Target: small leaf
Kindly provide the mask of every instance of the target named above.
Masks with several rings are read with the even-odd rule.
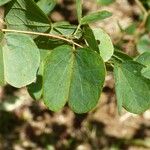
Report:
[[[77,113],[83,113],[87,112],[95,107],[99,99],[99,98],[102,88],[104,82],[105,74],[105,69],[104,64],[102,60],[98,54],[91,50],[87,48],[74,50],[72,47],[68,46],[60,46],[53,50],[49,56],[47,57],[45,65],[44,78],[44,87],[43,85],[44,90],[43,91],[44,101],[49,108],[54,111],[58,111],[66,104],[67,100],[72,109]]]
[[[12,0],[1,0],[0,2],[0,6],[4,5]]]
[[[53,10],[56,4],[56,0],[39,0],[37,3],[37,4],[43,12],[47,15]]]
[[[145,35],[143,36],[139,39],[139,40],[137,44],[137,49],[140,54],[144,52],[149,51],[150,53],[150,39],[149,35]]]
[[[40,56],[41,60],[39,68],[37,75],[37,78],[35,82],[27,86],[28,91],[31,97],[36,100],[40,100],[42,98],[43,90],[43,79],[44,63],[45,59],[47,56],[51,51],[45,50],[40,50]]]
[[[145,78],[141,75],[141,71],[143,68],[143,66],[136,62],[132,61],[128,61],[121,64],[116,64],[114,70],[115,82],[117,98],[119,113],[121,110],[122,105],[128,111],[132,113],[140,114],[150,108],[150,80],[149,80]]]
[[[5,9],[6,14],[5,15],[5,19],[7,26],[8,29],[24,30],[27,31],[41,32],[45,32],[49,30],[50,30],[51,27],[50,22],[48,18],[36,4],[33,0],[14,0],[10,2]]]
[[[145,67],[145,68],[142,69],[141,72],[143,76],[149,79],[150,79],[150,52],[146,52],[142,53],[137,59],[136,57],[136,61],[146,66]]]
[[[132,35],[135,33],[135,32],[137,28],[137,24],[135,23],[134,23],[130,25],[123,31],[127,34]]]
[[[82,25],[91,23],[105,19],[113,15],[112,14],[112,13],[109,12],[104,10],[105,11],[101,11],[95,12],[83,17],[81,20],[80,24]]]
[[[40,62],[40,55],[39,50],[30,36],[26,35],[13,33],[8,33],[10,34],[5,34],[5,39],[6,43],[3,48],[4,69],[5,77],[6,82],[7,82],[11,85],[18,88],[25,86],[31,83],[36,80],[36,75]]]
[[[97,0],[97,3],[101,5],[108,5],[114,2],[116,0]]]
[[[80,24],[80,21],[82,17],[82,0],[76,0],[76,7],[77,13],[78,21]]]
[[[98,47],[99,47],[100,52],[100,56],[103,58],[104,62],[108,61],[112,56],[114,51],[114,49],[111,39],[107,33],[103,30],[100,28],[94,28],[92,29],[94,34],[95,38],[99,43]]]

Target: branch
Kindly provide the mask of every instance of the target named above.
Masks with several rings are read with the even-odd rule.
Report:
[[[36,32],[27,31],[15,30],[5,29],[1,29],[2,32],[9,32],[20,33],[34,35],[39,35],[48,37],[53,38],[59,39],[65,41],[69,43],[77,46],[81,48],[84,48],[82,46],[72,40],[68,39],[63,36],[59,35],[60,36],[46,33]]]

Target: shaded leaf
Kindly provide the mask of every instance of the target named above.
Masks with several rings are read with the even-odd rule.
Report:
[[[114,53],[112,57],[112,59],[114,62],[121,63],[127,61],[133,60],[131,57],[122,51],[115,49]]]
[[[12,0],[0,0],[0,6],[4,5]]]
[[[92,30],[88,25],[84,25],[83,30],[83,35],[86,40],[88,44],[91,49],[98,52],[99,54],[100,52],[99,53],[98,41],[96,41],[95,36]]]
[[[146,24],[146,28],[149,33],[150,31],[150,13],[147,18]]]
[[[37,75],[37,78],[35,82],[27,86],[28,91],[31,97],[36,100],[40,100],[42,98],[43,90],[43,75],[44,67],[44,63],[46,56],[51,52],[47,50],[40,50],[40,56],[41,60],[39,68]]]
[[[51,27],[50,22],[48,18],[42,11],[35,3],[34,1],[30,0],[14,0],[10,2],[5,9],[6,9],[5,13],[5,19],[7,26],[8,29],[24,30],[27,31],[41,32],[45,32],[49,30],[50,30]]]

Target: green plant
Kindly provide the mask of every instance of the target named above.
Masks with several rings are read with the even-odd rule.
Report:
[[[138,5],[144,9],[142,23],[142,27],[144,30],[141,34],[134,24],[121,32],[123,33],[132,34],[136,30],[135,38],[139,55],[134,58],[131,57],[121,51],[116,49],[117,44],[113,45],[111,40],[107,33],[100,28],[91,28],[89,24],[109,17],[113,14],[105,10],[92,13],[85,16],[82,15],[82,0],[76,0],[77,17],[79,24],[77,25],[72,25],[68,22],[58,22],[52,23],[48,17],[56,4],[56,0],[40,0],[36,3],[31,0],[1,0],[0,4],[5,6],[5,21],[6,29],[1,29],[0,48],[0,85],[2,86],[7,83],[15,87],[19,88],[27,86],[28,91],[33,98],[38,100],[42,98],[44,102],[50,110],[57,111],[61,109],[67,102],[73,111],[77,113],[85,113],[93,109],[97,105],[103,86],[106,74],[106,69],[114,72],[116,92],[119,112],[121,111],[122,107],[126,108],[130,112],[139,114],[149,109],[150,105],[150,43],[149,36],[147,33],[150,29],[149,13],[139,0]],[[104,1],[96,1],[99,3]]]

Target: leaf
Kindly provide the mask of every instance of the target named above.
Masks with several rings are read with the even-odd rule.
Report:
[[[50,33],[53,34],[58,35],[62,35],[70,37],[72,37],[73,34],[76,30],[77,26],[76,25],[72,25],[65,23],[67,24],[63,24],[63,22],[58,22],[53,24],[53,28]],[[76,35],[77,35],[77,36],[79,39],[82,35],[81,30],[79,29]]]
[[[142,53],[137,59],[136,57],[136,61],[146,66],[145,67],[145,68],[142,69],[141,72],[143,76],[149,79],[150,79],[150,52],[146,52]]]
[[[101,11],[95,12],[83,17],[80,22],[81,25],[87,24],[102,20],[107,18],[113,15],[112,14],[112,13],[109,12],[105,10]]]
[[[146,24],[146,28],[149,33],[150,31],[150,13],[147,18]]]
[[[44,50],[40,50],[41,61],[40,64],[39,69],[37,74],[37,78],[35,82],[27,86],[28,91],[31,97],[36,100],[40,100],[42,98],[43,90],[43,75],[44,67],[44,63],[46,56],[52,51]]]
[[[0,86],[3,86],[5,84],[4,75],[4,70],[3,57],[2,46],[0,44]]]
[[[80,21],[82,17],[82,0],[76,0],[76,7],[77,13],[78,21],[80,24]]]
[[[0,2],[0,6],[4,5],[12,0],[1,0]]]
[[[139,114],[143,113],[145,111],[150,108],[150,80],[149,80],[145,78],[141,75],[141,71],[143,68],[143,66],[136,62],[132,61],[128,61],[121,64],[116,64],[114,69],[115,83],[117,98],[119,113],[121,110],[122,105],[128,111],[132,113]]]
[[[90,48],[95,51],[99,53],[100,53],[99,50],[98,43],[95,38],[94,34],[92,30],[88,25],[84,25],[83,30],[83,35],[87,42]]]
[[[71,108],[77,113],[83,113],[87,112],[95,107],[99,99],[99,98],[102,88],[104,82],[105,74],[105,69],[104,64],[101,58],[98,54],[91,50],[87,48],[79,49],[75,50],[71,47],[66,45],[55,48],[47,58],[45,64],[43,92],[44,101],[49,108],[54,111],[57,111],[61,109],[66,103],[68,101]]]
[[[98,45],[100,52],[101,57],[103,58],[104,62],[108,61],[112,56],[114,51],[114,49],[111,39],[107,33],[103,30],[100,28],[94,28],[92,29],[96,40],[97,40],[98,43],[99,41],[99,45]]]
[[[30,36],[26,35],[13,33],[8,33],[10,34],[5,34],[5,39],[6,43],[3,48],[3,53],[5,78],[6,82],[7,82],[11,85],[18,88],[25,86],[31,83],[36,80],[36,75],[40,62],[40,55],[39,50],[35,44]]]
[[[127,27],[124,31],[125,33],[130,35],[134,35],[135,32],[137,28],[137,23],[133,23]]]
[[[123,51],[115,49],[114,53],[112,57],[112,61],[119,63],[121,63],[127,61],[133,60],[130,56],[123,52]]]
[[[97,0],[97,4],[98,3],[101,5],[108,5],[114,2],[116,0]]]
[[[137,49],[140,54],[144,52],[149,51],[150,53],[150,37],[147,35],[143,35],[145,36],[142,36],[139,40],[137,44]]]
[[[56,4],[56,0],[39,0],[37,3],[37,4],[42,11],[47,15],[53,10]]]
[[[42,32],[46,32],[46,31],[50,30],[51,27],[50,22],[48,18],[42,11],[35,3],[34,1],[30,0],[14,0],[10,2],[5,9],[6,9],[5,19],[7,26],[8,29],[24,30],[27,31]]]

